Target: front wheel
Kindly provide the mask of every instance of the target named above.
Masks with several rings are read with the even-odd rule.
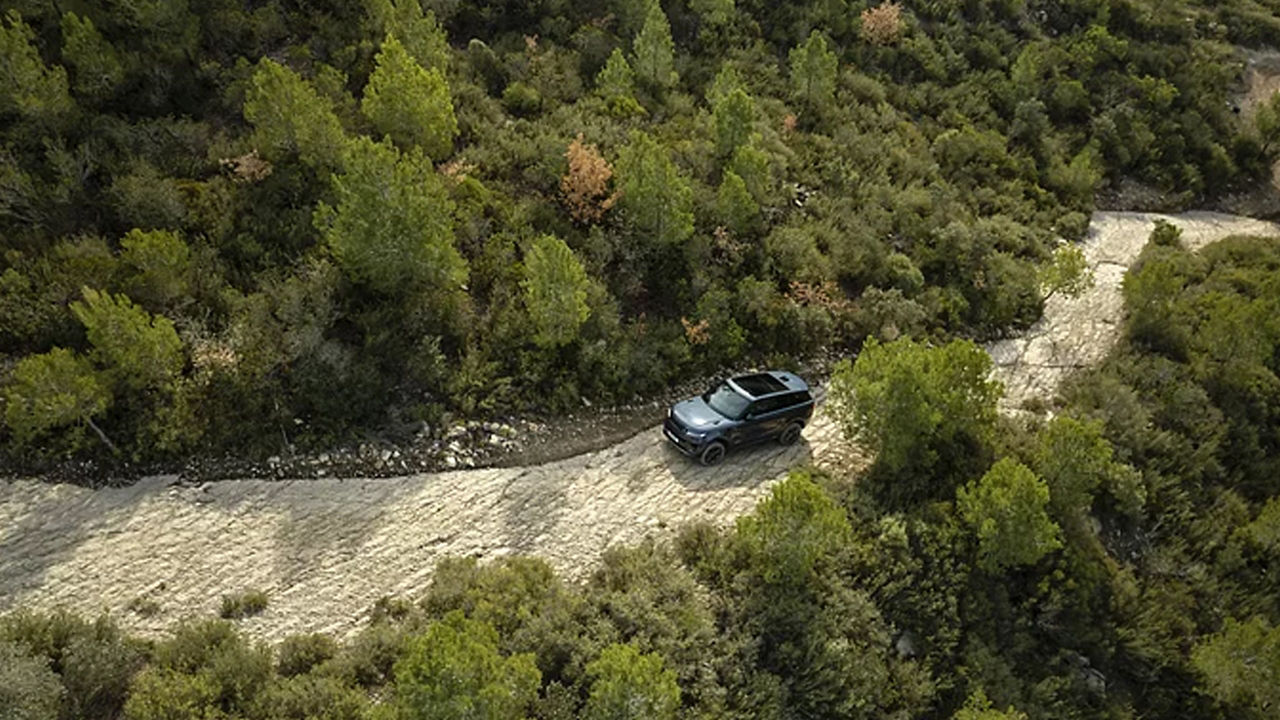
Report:
[[[700,462],[703,466],[712,466],[721,462],[725,455],[725,445],[718,441],[713,441],[704,448],[698,457]]]
[[[785,428],[778,436],[779,443],[785,446],[792,445],[798,441],[801,435],[802,427],[801,423],[792,423]]]

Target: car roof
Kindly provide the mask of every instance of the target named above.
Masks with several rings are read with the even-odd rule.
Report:
[[[738,376],[731,379],[732,384],[749,397],[754,399],[785,392],[794,392],[808,389],[807,383],[794,374],[778,371],[769,371]]]

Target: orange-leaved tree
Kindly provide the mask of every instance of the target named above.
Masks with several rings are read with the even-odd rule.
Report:
[[[568,173],[561,179],[561,187],[566,205],[574,219],[581,223],[597,222],[608,209],[612,207],[618,198],[617,192],[610,193],[609,184],[613,174],[613,169],[594,144],[585,144],[581,133],[569,144],[566,154],[569,166]]]

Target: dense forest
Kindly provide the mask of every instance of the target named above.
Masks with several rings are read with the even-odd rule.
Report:
[[[995,412],[1001,388],[987,378],[990,360],[973,342],[872,341],[832,377],[832,408],[849,438],[875,450],[875,463],[857,478],[797,470],[733,528],[688,525],[670,542],[611,548],[585,583],[565,583],[540,559],[509,558],[482,566],[472,559],[445,560],[419,598],[386,598],[375,605],[369,626],[344,644],[323,635],[291,636],[274,649],[249,642],[229,620],[192,620],[157,642],[125,637],[111,619],[17,612],[0,618],[0,707],[19,720],[287,720],[436,719],[931,718],[962,720],[1274,718],[1280,706],[1280,379],[1280,243],[1232,237],[1193,255],[1181,246],[1176,228],[1158,228],[1124,287],[1128,312],[1124,340],[1101,367],[1076,375],[1047,413],[1009,419]],[[263,609],[268,596],[224,597],[225,618]]]
[[[1134,181],[1187,204],[1257,181],[1280,149],[1280,117],[1271,105],[1244,121],[1232,103],[1243,72],[1239,47],[1280,42],[1275,1],[931,0],[870,6],[846,0],[770,3],[753,0],[474,0],[256,1],[118,0],[64,3],[4,0],[0,31],[0,446],[5,467],[35,469],[66,457],[159,465],[196,454],[265,455],[497,413],[554,412],[588,401],[619,402],[734,363],[781,363],[819,348],[857,349],[865,338],[987,338],[1026,327],[1072,270],[1098,189]]]

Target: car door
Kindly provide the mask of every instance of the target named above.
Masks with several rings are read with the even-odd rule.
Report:
[[[781,431],[787,418],[784,409],[786,402],[786,396],[774,396],[755,401],[747,411],[744,430],[744,442],[758,442],[771,438]]]

